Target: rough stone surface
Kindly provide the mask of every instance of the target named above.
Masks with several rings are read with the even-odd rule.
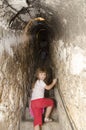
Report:
[[[63,103],[64,99],[63,101],[62,99],[61,95],[62,96],[60,92],[59,94],[60,90],[59,92],[57,88],[53,89],[55,90],[55,96],[58,103],[57,107],[58,105],[57,109],[58,117],[58,120],[60,128],[60,130],[64,130],[62,129],[67,130],[72,130],[72,126],[71,128],[72,124],[69,119],[71,118],[67,115],[66,111],[66,107],[64,107]],[[62,117],[62,115],[63,115],[63,116]]]
[[[21,38],[22,33],[20,32],[14,32],[9,30],[9,31],[2,29],[4,31],[1,31],[1,35],[3,35],[3,39],[1,36],[0,45],[0,126],[2,126],[1,130],[5,130],[5,126],[7,130],[18,130],[19,128],[19,122],[26,106],[27,101],[27,97],[29,93],[27,93],[27,90],[30,89],[29,84],[30,86],[31,79],[29,76],[32,72],[30,69],[31,62],[28,60],[31,60],[32,56],[30,56],[31,53],[28,54],[28,50],[30,49],[26,49],[30,46],[26,43],[26,44],[22,42],[22,36]],[[27,55],[29,59],[27,60]],[[5,125],[4,123],[5,121]]]
[[[86,28],[85,11],[86,4],[84,2],[80,1],[75,1],[77,2],[72,1],[66,2],[66,4],[64,0],[63,5],[60,1],[58,10],[61,18],[65,22],[61,23],[63,24],[64,31],[64,35],[56,42],[56,40],[53,41],[53,45],[52,48],[53,52],[52,54],[52,58],[55,68],[56,77],[58,77],[58,87],[60,90],[61,94],[63,98],[64,103],[67,109],[67,112],[70,118],[73,125],[74,129],[83,130],[86,128],[86,116],[85,118],[86,109],[85,111],[86,105],[86,91],[85,87],[86,83],[86,46],[85,42],[86,36],[85,37],[86,31],[84,28]],[[65,116],[64,119],[62,119],[59,121],[65,123]],[[81,17],[82,12],[84,12],[84,13]],[[53,3],[53,5],[55,9],[55,5]],[[62,10],[60,8],[61,6]],[[64,3],[64,8],[63,6]],[[64,14],[63,12],[64,9]],[[83,18],[83,23],[82,21]],[[83,116],[83,121],[82,119]],[[65,129],[67,128],[62,128]]]
[[[71,119],[75,126],[74,127],[80,130],[84,130],[85,126],[86,116],[85,118],[86,98],[86,91],[85,86],[86,82],[85,61],[86,54],[85,53],[86,50],[78,47],[73,47],[73,45],[68,47],[64,47],[64,43],[61,47],[60,45],[61,45],[58,41],[58,50],[56,51],[56,47],[53,49],[55,50],[54,54],[57,53],[56,58],[55,57],[55,55],[53,56],[55,59],[54,63],[57,61],[57,64],[55,72],[56,72],[56,76],[58,77],[59,85],[58,83],[63,98],[65,102],[65,104],[67,108],[67,112],[71,118]],[[83,117],[83,121],[82,119],[81,117]],[[80,121],[80,125],[79,123]]]
[[[27,5],[25,0],[19,1],[21,0],[14,1],[10,0],[6,1],[7,0],[1,0],[0,3],[0,130],[19,130],[21,115],[22,117],[21,110],[23,114],[26,106],[27,98],[27,91],[30,87],[31,80],[31,76],[33,76],[33,70],[34,66],[33,57],[33,51],[31,46],[26,42],[22,42],[21,34],[22,34],[19,30],[23,29],[28,21],[32,18],[40,15],[46,18],[54,29],[56,34],[52,44],[51,44],[51,52],[53,67],[55,74],[58,79],[58,89],[61,97],[56,96],[57,101],[59,102],[58,107],[59,123],[61,127],[61,130],[72,130],[72,126],[74,130],[85,130],[86,126],[86,87],[85,89],[86,83],[86,4],[85,0],[57,0],[40,0],[40,2],[36,1],[29,4],[28,6],[30,10],[29,15],[27,12]],[[13,31],[9,29],[9,21],[12,20],[10,26],[18,31]],[[24,5],[24,12],[17,14],[19,10],[21,10]],[[56,89],[56,95],[59,95]],[[8,6],[9,3],[12,6]],[[66,125],[64,124],[66,120]],[[26,124],[25,127],[28,128]],[[48,126],[45,127],[48,129]],[[17,15],[17,17],[13,17]],[[57,119],[57,113],[56,116]],[[28,37],[27,40],[28,41]]]

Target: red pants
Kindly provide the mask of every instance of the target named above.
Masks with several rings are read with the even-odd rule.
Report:
[[[46,98],[39,98],[41,99],[32,100],[31,103],[31,107],[33,112],[34,118],[34,126],[38,125],[42,125],[42,116],[43,108],[45,108],[49,106],[52,106],[53,108],[54,104],[54,103],[52,99]]]

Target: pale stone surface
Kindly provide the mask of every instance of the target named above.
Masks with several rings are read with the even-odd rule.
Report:
[[[8,130],[19,130],[19,122],[21,118],[23,112],[26,106],[27,98],[27,91],[26,91],[29,87],[27,86],[31,85],[29,83],[31,79],[28,75],[33,72],[29,69],[31,68],[30,65],[32,66],[29,61],[27,63],[27,54],[28,56],[28,58],[32,58],[31,54],[29,52],[29,56],[27,49],[29,46],[26,42],[26,44],[22,42],[21,37],[22,33],[20,32],[16,32],[16,33],[12,31],[7,30],[9,31],[3,29],[3,32],[0,33],[3,33],[3,38],[1,38],[0,45],[3,47],[1,48],[0,49],[0,86],[0,127],[1,125],[0,130],[4,130],[5,128]],[[28,80],[29,77],[29,82]],[[21,112],[22,110],[22,114]],[[5,121],[5,125],[4,123]]]
[[[28,5],[27,6],[26,0],[16,0],[18,1],[14,0],[8,0],[8,3],[14,8],[18,10],[19,10],[23,7],[27,7]]]
[[[57,42],[54,40],[52,48],[53,52],[52,53],[52,58],[55,68],[56,77],[58,77],[59,84],[58,84],[64,100],[67,108],[67,112],[70,116],[73,123],[74,121],[74,128],[80,130],[84,130],[86,127],[86,115],[85,117],[86,109],[85,111],[86,105],[86,88],[85,90],[86,82],[86,46],[85,42],[86,36],[86,29],[85,31],[86,26],[86,22],[85,18],[86,12],[85,13],[86,5],[83,0],[83,2],[79,0],[76,0],[76,2],[72,1],[67,1],[67,2],[64,0],[64,1],[60,1],[58,9],[57,8],[60,18],[60,19],[64,19],[67,21],[61,24],[63,24],[64,31],[64,35]],[[63,118],[59,117],[61,123],[65,128],[62,129],[66,129],[65,122],[65,117],[61,117]],[[52,1],[53,5],[53,8],[56,8],[54,4]],[[80,15],[82,14],[83,11],[84,13],[84,15]],[[50,3],[49,4],[51,7]],[[83,116],[83,120],[82,118]]]
[[[43,130],[61,130],[59,126],[58,122],[50,122],[52,123],[47,123],[43,124],[42,129]],[[20,126],[20,130],[33,130],[34,128],[33,127],[33,123],[28,121],[26,122],[27,121],[19,123],[22,124]]]
[[[57,100],[58,104],[57,110],[58,116],[59,121],[58,119],[59,122],[60,130],[72,130],[71,124],[72,125],[73,125],[72,120],[70,123],[69,118],[71,121],[69,114],[68,116],[65,109],[66,109],[67,109],[65,105],[65,108],[64,108],[65,103],[63,97],[61,97],[61,92],[59,95],[60,90],[59,92],[57,88],[55,88],[55,96]],[[64,106],[63,104],[64,101]],[[64,121],[64,122],[63,123],[63,121]]]
[[[69,53],[68,52],[66,47],[66,53],[67,51],[66,55],[67,57],[67,54],[71,54],[70,55],[70,56],[68,55],[68,58],[66,62],[62,56],[63,54],[63,57],[65,57],[64,52],[61,48],[57,49],[59,50],[60,49],[60,55],[58,54],[59,52],[58,50],[57,54],[57,55],[55,60],[55,62],[57,58],[58,59],[57,63],[59,67],[58,68],[59,68],[57,72],[58,72],[59,85],[64,98],[66,100],[65,103],[67,104],[68,110],[73,120],[77,126],[80,130],[82,129],[84,130],[85,126],[84,121],[85,123],[86,118],[85,117],[85,106],[86,108],[85,104],[86,100],[85,101],[86,95],[85,97],[86,93],[85,87],[86,79],[85,81],[86,77],[86,74],[84,70],[85,65],[83,66],[79,65],[82,64],[83,64],[84,61],[81,61],[80,56],[79,56],[77,60],[79,60],[80,63],[77,62],[77,65],[76,63],[76,60],[71,61],[71,57],[72,53],[71,52]],[[73,50],[72,52],[74,52],[74,48],[70,47],[70,51]],[[82,55],[84,58],[85,60],[84,54],[85,56],[85,51],[83,56],[83,52]],[[74,60],[76,54],[73,53],[74,55]],[[71,67],[71,63],[75,65],[72,65],[72,69]],[[83,120],[82,122],[82,118],[79,117],[82,117],[83,114]],[[79,126],[78,122],[81,122]],[[78,66],[77,67],[75,70],[76,65]],[[81,50],[82,49],[80,49],[79,54]],[[55,67],[57,68],[57,66]],[[78,56],[78,53],[77,54]]]
[[[85,113],[86,103],[86,91],[85,87],[86,81],[85,62],[85,49],[77,47],[73,47],[73,45],[70,45],[66,47],[65,47],[63,43],[61,47],[60,45],[60,43],[58,40],[58,50],[56,49],[55,43],[54,46],[55,48],[53,49],[54,51],[54,56],[53,54],[54,60],[53,58],[55,65],[57,60],[56,70],[55,71],[56,75],[58,78],[60,90],[62,94],[63,98],[65,102],[63,103],[66,105],[67,109],[67,113],[70,115],[71,119],[75,126],[74,127],[80,130],[84,130],[84,129],[86,126],[85,122],[86,120]],[[60,121],[61,123],[62,121],[64,125],[64,123],[63,120],[65,121],[66,118],[65,118]],[[64,49],[66,50],[66,54],[65,56]],[[77,56],[78,54],[79,56],[78,58]],[[83,117],[83,121],[82,119],[81,117]],[[77,53],[77,48],[78,50],[78,52]],[[75,61],[76,56],[77,58]],[[55,56],[56,54],[56,58]],[[80,121],[80,125],[79,123]]]

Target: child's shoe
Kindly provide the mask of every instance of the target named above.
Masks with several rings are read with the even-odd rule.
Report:
[[[50,122],[54,121],[50,118],[46,118],[45,116],[44,121],[45,123]]]

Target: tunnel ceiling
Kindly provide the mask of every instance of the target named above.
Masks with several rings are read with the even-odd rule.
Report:
[[[19,1],[13,0],[1,0],[0,3],[0,25],[2,28],[14,30],[18,31],[22,31],[30,20],[38,17],[43,17],[48,22],[48,26],[45,27],[52,26],[51,27],[54,32],[55,35],[56,33],[56,36],[58,32],[58,38],[60,36],[62,32],[61,33],[62,28],[61,23],[57,15],[58,15],[57,12],[50,7],[50,9],[47,5],[46,1],[40,0],[17,0]],[[39,28],[44,29],[49,31],[47,32],[50,32],[48,27],[48,29],[47,29],[44,27],[41,27],[46,25],[43,25],[43,24],[36,28]],[[40,22],[39,24],[41,24]]]
[[[50,19],[51,18],[53,14],[52,11],[51,12],[48,8],[44,7],[43,8],[43,3],[42,5],[40,0],[20,0],[22,1],[18,0],[19,1],[13,0],[1,0],[1,13],[3,10],[3,14],[1,15],[3,15],[0,21],[3,21],[5,25],[6,26],[10,27],[12,29],[17,30],[21,30],[25,27],[29,20],[40,16],[46,18],[48,14],[48,19]]]
[[[38,43],[40,40],[40,44],[42,42],[46,42],[47,40],[47,43],[52,41],[53,37],[54,37],[54,33],[53,29],[49,26],[48,22],[44,19],[43,21],[37,20],[39,21],[34,21],[32,25],[30,30],[29,30],[31,35],[33,36],[34,34],[35,39],[37,39]]]

